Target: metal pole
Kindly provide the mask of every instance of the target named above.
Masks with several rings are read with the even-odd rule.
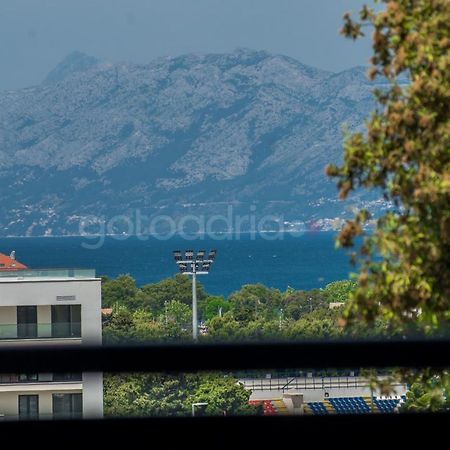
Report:
[[[193,302],[192,309],[193,314],[192,318],[193,332],[193,340],[196,341],[198,340],[198,333],[197,312],[197,302],[196,281],[196,264],[194,261],[192,264],[192,298]]]
[[[164,302],[165,308],[165,323],[167,327],[168,321],[168,314],[167,305],[167,301]]]

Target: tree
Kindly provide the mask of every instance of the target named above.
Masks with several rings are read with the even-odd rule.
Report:
[[[241,339],[242,328],[242,324],[235,320],[232,313],[228,312],[222,317],[217,316],[212,318],[211,320],[207,322],[208,330],[208,334],[204,339],[211,340],[222,341],[237,340]]]
[[[450,320],[450,95],[450,2],[446,0],[382,0],[386,8],[378,12],[364,6],[360,13],[360,21],[353,21],[349,14],[344,15],[343,33],[354,40],[363,34],[363,26],[373,26],[373,54],[368,78],[383,77],[382,88],[374,91],[378,106],[366,123],[366,131],[347,135],[344,141],[344,162],[342,166],[328,166],[328,175],[337,177],[340,197],[345,199],[355,188],[378,189],[394,208],[377,219],[374,233],[368,236],[364,231],[364,225],[370,217],[368,211],[362,210],[346,223],[339,234],[338,241],[344,247],[352,247],[356,236],[364,235],[364,240],[358,255],[354,255],[361,265],[357,288],[351,295],[345,318],[349,326],[358,322],[372,324],[381,318],[392,328],[400,332],[419,329],[426,333],[447,332]],[[449,373],[444,371],[439,374],[414,374],[408,407],[412,409],[439,408],[448,392]]]
[[[107,277],[102,277],[102,303],[104,307],[111,307],[117,304],[125,305],[129,305],[133,303],[135,297],[138,292],[138,288],[136,287],[135,280],[129,275],[120,275],[115,279],[111,280]]]
[[[327,310],[318,310],[304,316],[299,320],[289,323],[285,330],[285,336],[290,340],[294,340],[336,338],[342,335],[342,329],[337,323],[338,315],[335,310],[325,309]]]
[[[251,392],[245,389],[235,377],[217,374],[181,374],[176,376],[172,375],[152,374],[125,374],[115,375],[109,374],[104,377],[104,394],[105,416],[175,416],[190,415],[192,403],[201,402],[209,403],[205,412],[211,415],[223,414],[224,410],[228,414],[246,414],[259,411],[248,404]]]
[[[166,340],[187,340],[191,339],[192,333],[191,329],[192,319],[192,313],[190,308],[185,304],[177,300],[166,303],[164,315],[160,315],[160,320],[163,324]]]
[[[142,308],[150,312],[156,316],[164,313],[165,302],[170,302],[174,300],[178,301],[187,305],[192,305],[192,282],[186,275],[177,274],[175,277],[166,279],[156,283],[143,286],[136,296],[132,304],[135,309]],[[202,285],[198,281],[197,286],[197,298],[200,303],[206,296]]]
[[[184,375],[174,376],[155,374],[148,375],[140,374],[125,374],[115,375],[109,374],[104,377],[104,396],[105,416],[173,416],[186,415],[190,413],[190,406],[187,401],[188,397],[193,394],[200,384],[198,376],[188,376]]]
[[[263,318],[270,320],[278,316],[278,311],[282,304],[282,295],[279,290],[269,288],[261,284],[254,285],[244,285],[240,290],[233,293],[229,299],[234,316],[240,322],[246,322]]]
[[[401,408],[406,411],[415,411],[436,412],[444,409],[450,412],[450,377],[448,371],[438,372],[433,373],[430,369],[426,369],[420,373],[410,373],[408,377],[412,384],[410,389],[406,394],[406,401]]]
[[[227,312],[231,310],[231,305],[229,301],[225,300],[225,298],[221,296],[208,296],[199,304],[199,308],[200,314],[202,319],[206,321],[211,320],[213,317],[225,314]]]
[[[190,399],[194,403],[207,403],[205,413],[209,415],[229,415],[248,414],[257,413],[256,409],[248,404],[251,393],[252,392],[248,390],[233,377],[226,377],[219,375],[212,375],[203,379],[199,387]]]
[[[450,114],[450,2],[446,0],[383,0],[387,7],[378,13],[364,6],[360,14],[361,22],[355,22],[346,14],[343,34],[354,39],[363,34],[362,27],[370,25],[374,28],[372,66],[369,70],[369,78],[384,77],[386,86],[374,91],[379,106],[366,123],[366,133],[359,132],[346,136],[344,144],[344,162],[341,167],[329,166],[327,174],[337,177],[341,198],[346,198],[349,193],[359,187],[381,190],[383,197],[394,205],[394,210],[377,218],[375,232],[369,236],[362,229],[369,216],[367,211],[359,211],[354,218],[345,224],[339,235],[339,243],[346,247],[352,245],[356,236],[366,235],[358,257],[362,265],[356,290],[352,295],[347,314],[347,321],[363,320],[371,324],[380,315],[400,329],[407,329],[410,323],[419,323],[426,332],[450,322]],[[407,85],[403,84],[401,76],[408,77]]]
[[[129,310],[124,305],[120,305],[114,308],[108,323],[104,324],[103,331],[103,339],[104,343],[110,344],[131,342],[160,341],[168,338],[168,334],[161,323],[153,320],[151,315],[147,312],[142,310],[134,311]]]
[[[318,309],[328,309],[330,300],[327,297],[324,292],[318,289],[315,289],[310,291],[295,291],[286,293],[283,302],[283,311],[286,318],[297,320],[301,318],[302,316]]]
[[[325,286],[324,292],[329,302],[339,302],[346,303],[349,298],[351,293],[355,290],[356,286],[356,282],[349,280],[340,280],[342,281],[337,281],[330,283]]]

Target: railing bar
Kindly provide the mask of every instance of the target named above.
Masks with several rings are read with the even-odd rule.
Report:
[[[47,371],[57,372],[86,371],[126,372],[131,371],[154,372],[185,372],[201,370],[243,370],[299,368],[396,367],[406,367],[417,368],[424,367],[445,368],[450,366],[450,340],[422,340],[418,341],[351,342],[332,342],[284,344],[218,345],[189,345],[105,347],[66,346],[14,348],[0,347],[0,373]],[[314,378],[311,384],[315,385]]]

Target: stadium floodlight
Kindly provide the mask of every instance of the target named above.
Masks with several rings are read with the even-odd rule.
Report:
[[[211,265],[214,261],[217,252],[214,250],[209,251],[207,260],[205,259],[206,251],[202,250],[198,251],[194,260],[194,250],[186,250],[184,254],[184,259],[182,253],[179,249],[173,252],[175,261],[181,274],[192,276],[192,307],[193,317],[192,321],[193,331],[193,340],[198,340],[197,300],[196,281],[196,275],[205,275],[209,274]]]

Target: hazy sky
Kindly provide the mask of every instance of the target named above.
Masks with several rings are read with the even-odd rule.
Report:
[[[227,52],[239,47],[244,47],[288,55],[314,67],[337,71],[357,65],[365,65],[370,55],[370,44],[368,38],[363,42],[352,43],[337,34],[342,22],[342,14],[348,10],[356,12],[362,4],[369,2],[362,0],[0,0],[0,89],[11,89],[40,83],[51,69],[70,52],[76,50],[113,61],[147,62],[157,57],[194,52]]]

